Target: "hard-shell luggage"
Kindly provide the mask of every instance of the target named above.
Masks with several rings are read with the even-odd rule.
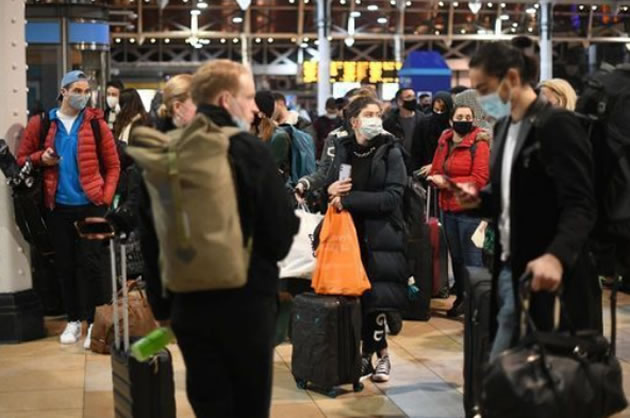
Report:
[[[490,347],[490,337],[491,283],[492,279],[489,271],[485,268],[467,267],[467,279],[465,283],[466,293],[466,308],[464,332],[464,407],[467,418],[473,418],[479,411],[480,399],[482,387],[482,371],[489,357]]]
[[[448,269],[448,247],[445,232],[443,226],[438,217],[437,202],[437,191],[433,188],[429,186],[427,196],[427,223],[429,231],[429,239],[431,244],[432,254],[432,279],[433,283],[432,290],[432,296],[440,298],[449,298]],[[430,216],[431,210],[432,195],[434,203],[434,216]]]
[[[176,417],[174,376],[171,353],[165,349],[160,352],[147,362],[139,362],[131,355],[129,335],[128,294],[127,286],[122,284],[122,319],[123,327],[122,346],[119,330],[119,307],[117,291],[115,243],[113,238],[110,242],[111,273],[113,300],[114,344],[111,351],[114,403],[115,414],[116,418],[172,418]],[[126,251],[125,244],[120,245],[122,282],[126,284]]]
[[[329,396],[334,398],[337,394],[336,386],[353,383],[353,389],[358,392],[362,390],[364,386],[360,383],[361,369],[360,343],[361,339],[361,307],[359,299],[354,297],[319,295],[310,292],[296,296],[292,316],[292,341],[293,345],[292,362],[292,372],[299,388],[304,389],[310,384],[325,392]]]
[[[433,278],[432,273],[433,269],[432,264],[432,249],[429,237],[429,226],[425,224],[421,227],[421,232],[415,241],[408,246],[408,251],[413,250],[415,254],[410,261],[410,270],[413,276],[415,285],[419,291],[415,298],[409,301],[407,308],[402,311],[403,319],[412,320],[428,321],[431,316],[431,300],[433,293]]]

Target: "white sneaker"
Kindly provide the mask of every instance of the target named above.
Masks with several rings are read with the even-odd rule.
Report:
[[[60,340],[61,344],[74,344],[78,342],[80,338],[81,334],[81,321],[71,321],[73,322],[68,322],[64,331],[60,336]]]
[[[92,324],[90,324],[88,328],[87,333],[83,346],[85,350],[89,350],[90,349],[91,341],[91,335],[93,326],[93,322]]]
[[[372,381],[380,383],[388,382],[390,377],[391,369],[391,364],[388,354],[379,359],[375,368],[375,372],[372,376]]]

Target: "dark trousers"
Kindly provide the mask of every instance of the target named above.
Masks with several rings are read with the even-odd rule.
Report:
[[[197,417],[202,418],[220,417],[267,418],[270,410],[273,372],[273,338],[275,330],[277,306],[277,298],[264,296],[212,297],[205,301],[196,299],[202,294],[190,295],[175,295],[173,303],[172,326],[186,365],[186,382],[188,398]]]
[[[444,212],[443,217],[445,231],[452,262],[456,293],[458,299],[462,299],[464,294],[466,271],[466,266],[477,267],[482,267],[482,254],[481,249],[475,247],[471,240],[472,236],[480,223],[482,219],[462,213]]]
[[[387,348],[388,346],[386,338],[386,314],[383,312],[370,312],[363,315],[362,332],[362,354],[365,356],[370,355],[374,353],[378,353],[382,350]]]
[[[105,267],[103,245],[101,241],[88,240],[79,238],[74,223],[89,217],[102,217],[107,208],[90,205],[86,206],[68,206],[58,205],[48,215],[47,223],[55,250],[55,265],[57,279],[61,285],[64,307],[69,321],[77,321],[85,319],[89,323],[93,323],[96,306],[106,302],[104,295],[105,279]]]

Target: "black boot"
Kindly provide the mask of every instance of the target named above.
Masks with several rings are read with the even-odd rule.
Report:
[[[452,308],[447,312],[447,317],[451,318],[455,318],[460,316],[464,314],[465,305],[464,300],[463,298],[457,298],[453,304]]]

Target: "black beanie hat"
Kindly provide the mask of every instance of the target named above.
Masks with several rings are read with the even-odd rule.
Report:
[[[275,108],[275,101],[271,92],[266,90],[262,91],[258,91],[255,96],[255,101],[258,108],[261,112],[265,114],[268,118],[272,118]]]

